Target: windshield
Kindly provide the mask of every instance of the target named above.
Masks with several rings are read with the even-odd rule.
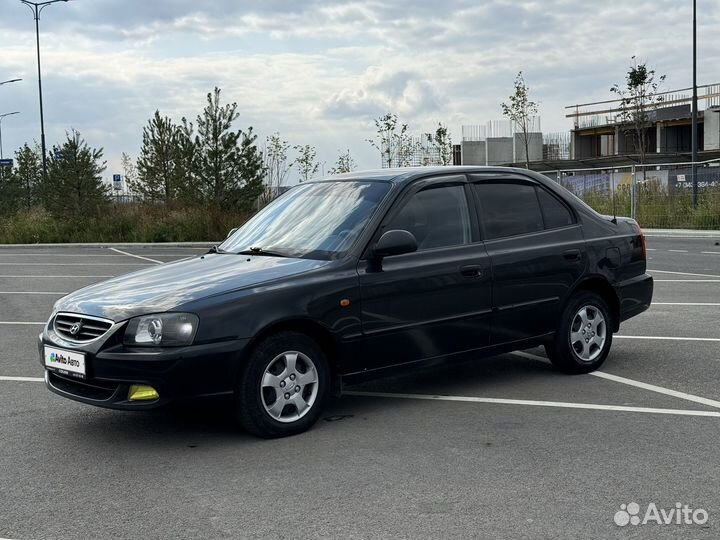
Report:
[[[292,189],[263,209],[220,245],[220,249],[232,253],[247,252],[319,259],[329,259],[337,257],[347,251],[357,238],[374,211],[390,189],[390,184],[386,182],[345,181],[341,182],[324,182],[301,185]]]

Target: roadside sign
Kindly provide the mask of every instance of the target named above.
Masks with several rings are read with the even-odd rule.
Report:
[[[119,191],[123,190],[122,189],[122,178],[120,174],[114,174],[113,177],[113,186],[114,190]]]
[[[0,167],[12,167],[13,165],[13,159],[0,159]]]
[[[686,176],[683,174],[678,174],[677,177],[677,182],[685,182],[686,180]]]

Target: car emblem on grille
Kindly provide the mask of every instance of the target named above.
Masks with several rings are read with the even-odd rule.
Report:
[[[82,327],[82,322],[78,322],[73,324],[69,331],[71,335],[76,336],[80,331]]]

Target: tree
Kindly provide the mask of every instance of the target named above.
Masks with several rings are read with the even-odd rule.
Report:
[[[625,86],[621,87],[616,83],[610,90],[619,96],[621,105],[620,109],[619,120],[628,127],[625,131],[634,135],[635,148],[640,156],[640,163],[644,165],[648,147],[648,129],[650,125],[650,112],[654,111],[663,100],[663,96],[658,94],[658,89],[665,79],[665,74],[656,78],[656,70],[649,69],[645,63],[637,63],[635,56],[632,56],[633,64],[627,72]]]
[[[285,140],[281,138],[280,134],[276,132],[266,139],[264,158],[264,164],[266,173],[265,180],[265,190],[263,194],[263,201],[268,202],[274,198],[279,194],[281,188],[284,184],[292,164],[287,164],[287,153],[290,147],[289,143]]]
[[[446,166],[447,165],[452,165],[452,138],[448,130],[447,126],[438,121],[438,126],[432,137],[431,143],[437,150],[438,157],[440,161],[440,165]]]
[[[176,162],[178,156],[179,134],[179,128],[168,116],[161,116],[157,109],[153,117],[143,129],[143,143],[137,163],[137,179],[130,184],[131,189],[135,192],[152,201],[163,201],[167,202],[175,198],[177,193]]]
[[[516,77],[514,84],[514,93],[509,96],[509,101],[501,104],[503,115],[510,119],[520,131],[525,151],[525,157],[526,167],[530,169],[529,143],[530,139],[530,135],[534,130],[535,122],[538,112],[538,103],[530,100],[530,89],[525,83],[521,70]]]
[[[206,202],[224,208],[250,208],[263,191],[263,180],[265,173],[262,155],[258,151],[256,144],[257,137],[250,126],[245,133],[241,130],[233,131],[232,124],[239,116],[236,103],[221,105],[221,90],[216,87],[207,97],[207,104],[203,112],[197,119],[197,135],[195,139],[195,152],[194,175],[198,183],[198,187]]]
[[[354,170],[355,164],[349,149],[347,149],[343,152],[340,152],[337,159],[336,163],[334,167],[330,169],[329,174],[341,174],[350,172]]]
[[[129,154],[122,152],[121,155],[121,166],[123,173],[123,177],[125,181],[125,185],[129,187],[134,184],[137,180],[137,170],[133,161],[133,160]]]
[[[98,214],[108,202],[109,186],[103,182],[102,174],[106,169],[106,163],[103,159],[103,150],[89,147],[78,131],[72,130],[61,145],[54,145],[48,159],[48,178],[42,187],[43,199],[46,207],[51,213],[69,219],[80,218],[86,215]]]
[[[318,172],[320,165],[317,161],[316,157],[317,157],[316,149],[312,146],[308,145],[297,145],[293,147],[299,154],[294,161],[298,168],[298,171],[300,175],[300,182],[306,181],[312,178]]]
[[[388,113],[374,120],[377,131],[377,135],[375,139],[366,140],[381,153],[383,167],[398,167],[407,166],[412,163],[412,157],[417,148],[417,144],[413,140],[409,132],[409,128],[407,124],[399,124],[398,118],[396,114]]]
[[[40,195],[39,192],[43,179],[41,152],[37,145],[32,149],[26,142],[15,154],[15,167],[12,173],[11,182],[20,190],[18,194],[22,199],[22,205],[28,209],[39,202]]]
[[[202,192],[195,174],[197,166],[197,147],[194,137],[194,125],[183,116],[181,123],[178,127],[177,139],[174,158],[175,162],[174,175],[173,174],[178,198],[187,204],[193,205],[202,202]]]
[[[19,209],[24,201],[23,185],[15,170],[9,167],[4,166],[0,166],[0,217],[14,212]]]

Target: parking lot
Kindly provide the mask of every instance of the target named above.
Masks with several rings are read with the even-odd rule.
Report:
[[[654,304],[648,312],[624,324],[600,373],[568,377],[551,368],[541,348],[472,362],[430,368],[345,389],[347,395],[332,400],[322,420],[308,433],[281,440],[258,440],[237,430],[224,402],[194,403],[142,414],[97,409],[57,397],[45,389],[35,341],[55,301],[66,293],[102,279],[203,252],[199,247],[0,247],[0,538],[117,538],[718,538],[720,529],[720,238],[649,236],[648,266],[655,280]],[[652,502],[660,509],[674,509],[677,503],[708,512],[705,524],[615,525],[614,515],[632,501],[644,509]]]

